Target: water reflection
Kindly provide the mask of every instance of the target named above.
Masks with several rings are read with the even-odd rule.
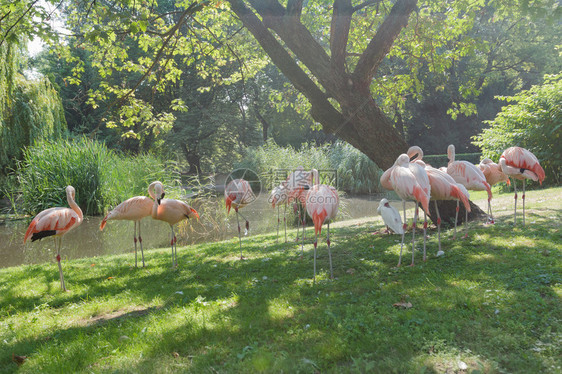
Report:
[[[134,264],[133,224],[131,221],[109,221],[104,231],[98,229],[103,217],[85,217],[82,224],[64,237],[61,253],[62,259],[70,259],[127,253],[131,253],[131,264]],[[30,220],[9,221],[0,225],[0,268],[20,265],[53,262],[56,255],[52,238],[45,238],[40,241],[23,243],[23,238]],[[197,243],[219,241],[237,236],[236,218],[232,211],[227,218],[222,199],[218,198],[215,204],[207,204],[205,210],[200,211],[201,221],[184,222],[179,228],[178,239],[178,246]],[[277,209],[272,209],[263,193],[255,202],[244,208],[243,214],[250,222],[250,235],[276,231],[277,222]],[[345,198],[341,200],[340,218],[353,219],[375,215],[381,196],[371,196]],[[141,221],[143,244],[143,249],[160,248],[169,246],[170,236],[169,224],[146,218]],[[292,209],[288,208],[288,228],[297,223],[292,215]],[[138,257],[140,262],[140,246]],[[281,221],[283,211],[281,206]]]

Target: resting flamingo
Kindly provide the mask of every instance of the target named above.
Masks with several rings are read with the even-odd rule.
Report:
[[[381,215],[386,226],[391,229],[398,234],[404,234],[404,229],[403,225],[402,220],[398,211],[393,207],[389,203],[388,199],[382,198],[376,211]]]
[[[339,204],[339,198],[337,190],[334,187],[326,185],[315,185],[307,192],[306,199],[306,208],[308,215],[312,218],[315,229],[314,254],[314,276],[313,280],[315,283],[316,269],[316,259],[317,239],[319,233],[320,235],[322,226],[326,221],[327,225],[327,244],[329,256],[330,272],[330,278],[333,279],[333,271],[330,244],[329,224],[337,215]]]
[[[277,241],[278,243],[280,220],[280,205],[284,205],[284,218],[283,218],[285,230],[285,244],[287,241],[287,231],[286,216],[286,212],[288,196],[288,191],[285,185],[283,183],[274,188],[271,193],[269,200],[272,204],[273,209],[277,206],[278,211],[277,228]]]
[[[243,208],[256,198],[249,183],[249,182],[241,178],[239,179],[235,179],[229,182],[226,187],[224,192],[227,211],[228,214],[232,206],[234,207],[238,226],[238,233],[241,253],[240,260],[244,259],[242,254],[241,235],[241,230],[239,220],[239,214],[245,220],[246,228],[246,233],[249,229],[249,221],[239,213],[239,209]]]
[[[514,180],[518,179],[523,181],[523,192],[522,196],[523,204],[523,226],[525,226],[525,182],[527,178],[537,181],[541,184],[545,177],[545,173],[536,156],[525,148],[517,147],[510,147],[504,151],[500,158],[500,166],[503,172],[514,179],[513,184],[515,193],[514,197],[515,201],[514,218],[514,225],[516,224],[517,198],[516,181]]]
[[[142,262],[142,266],[145,267],[144,255],[143,250],[141,232],[141,220],[145,217],[151,216],[155,198],[154,191],[154,185],[162,183],[158,181],[155,181],[150,184],[148,188],[148,192],[151,198],[140,196],[133,197],[125,201],[118,205],[105,216],[100,225],[100,230],[103,230],[108,220],[131,220],[134,224],[134,236],[133,236],[135,252],[135,267],[137,267],[137,238],[136,233],[138,224],[138,240],[140,244]]]
[[[62,243],[62,237],[67,233],[81,224],[83,220],[83,214],[80,208],[75,201],[75,188],[69,185],[66,188],[67,201],[70,208],[62,207],[55,207],[44,210],[35,217],[30,224],[24,236],[24,244],[30,237],[32,242],[50,236],[54,236],[55,246],[57,249],[57,254],[56,258],[58,264],[61,287],[62,291],[67,291],[62,270],[60,251]]]
[[[381,177],[381,184],[391,186],[393,189],[403,201],[404,219],[406,223],[406,210],[405,206],[406,200],[414,200],[416,203],[413,226],[412,249],[412,261],[411,266],[414,266],[415,246],[415,231],[418,215],[418,203],[421,203],[424,210],[429,213],[430,184],[426,173],[423,167],[415,163],[410,163],[410,159],[407,154],[401,154],[396,160],[389,173],[385,172]],[[401,266],[401,260],[404,241],[404,232],[402,238],[399,261],[397,266]]]
[[[155,183],[153,189],[155,198],[153,205],[151,216],[154,219],[166,222],[169,224],[171,231],[171,241],[172,257],[173,263],[172,267],[178,267],[177,256],[177,240],[174,229],[174,225],[185,219],[195,218],[199,219],[199,215],[197,211],[187,204],[185,202],[173,199],[164,199],[165,194],[161,183]]]
[[[499,164],[497,164],[488,158],[484,158],[478,166],[483,173],[489,185],[492,186],[500,182],[506,182],[509,187],[510,181],[508,176],[503,172]],[[494,222],[492,215],[491,209],[489,209],[488,213],[492,218],[490,222],[492,225]]]
[[[309,171],[304,171],[304,167],[300,166],[290,174],[285,183],[288,190],[288,203],[293,202],[295,211],[298,215],[297,238],[298,243],[298,238],[300,226],[302,223],[303,231],[301,245],[301,257],[304,252],[305,228],[305,220],[306,216],[304,212],[306,208],[306,197],[309,189],[315,184],[319,184],[319,175],[317,169],[312,169]]]
[[[447,151],[449,161],[447,168],[447,173],[458,183],[462,184],[468,190],[482,191],[486,190],[488,194],[488,209],[490,213],[490,220],[493,221],[493,217],[491,211],[491,203],[492,195],[491,188],[481,170],[473,164],[467,161],[455,161],[455,146],[450,144]],[[468,218],[468,211],[465,211],[465,233],[464,238],[468,237],[468,228],[467,224]],[[457,205],[456,220],[458,217],[458,207]],[[456,232],[453,238],[456,238]]]

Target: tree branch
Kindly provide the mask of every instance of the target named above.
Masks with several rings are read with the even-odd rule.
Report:
[[[337,74],[345,74],[345,65],[346,49],[349,36],[350,27],[353,9],[352,7],[351,0],[335,0],[334,2],[332,19],[331,24],[330,38],[331,58],[331,66],[333,71]]]
[[[39,0],[35,0],[35,1],[31,3],[27,9],[16,21],[13,25],[11,25],[5,33],[4,36],[0,41],[0,45],[1,47],[3,43],[10,32],[25,16],[33,7]]]
[[[354,81],[365,88],[368,88],[373,76],[383,59],[387,54],[401,31],[407,24],[410,14],[416,8],[417,0],[398,0],[394,5],[390,12],[381,25],[360,58],[353,74]]]
[[[383,1],[381,0],[367,0],[362,3],[357,5],[358,6],[353,7],[353,13],[354,13],[368,6],[376,4],[378,4]]]
[[[287,6],[287,14],[298,19],[300,19],[300,17],[302,13],[302,9],[304,0],[289,0]]]
[[[330,58],[324,49],[314,38],[310,32],[298,19],[288,16],[284,7],[280,5],[277,0],[248,0],[255,10],[259,13],[263,20],[263,25],[274,30],[296,56],[298,60],[302,61],[325,89],[330,92],[336,92],[341,90],[341,83],[338,78],[331,75],[331,65]]]
[[[334,108],[327,99],[324,93],[297,64],[290,55],[251,10],[246,7],[243,0],[228,0],[232,9],[270,57],[274,63],[294,86],[298,90],[304,94],[312,105],[312,111],[313,116],[318,122],[322,123],[326,131],[334,131],[336,126],[335,123],[342,123],[345,121],[341,113]]]

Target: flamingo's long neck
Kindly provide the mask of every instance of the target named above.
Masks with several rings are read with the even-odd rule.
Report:
[[[80,219],[81,221],[83,218],[83,212],[75,201],[70,192],[67,192],[67,200],[70,207],[70,208],[76,212]]]
[[[448,148],[447,153],[449,161],[449,165],[454,162],[455,162],[455,149],[454,145],[450,145]]]

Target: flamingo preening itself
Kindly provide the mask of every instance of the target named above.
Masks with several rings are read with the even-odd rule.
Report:
[[[286,216],[286,212],[288,197],[288,190],[284,184],[281,184],[273,189],[269,198],[269,200],[272,204],[273,209],[277,206],[278,213],[277,226],[277,241],[278,243],[280,220],[280,205],[284,205],[284,214],[283,218],[285,230],[285,244],[287,241],[287,229]]]
[[[62,241],[62,237],[67,233],[81,224],[83,220],[83,214],[80,208],[75,201],[75,188],[69,185],[66,188],[67,201],[70,208],[62,207],[55,207],[44,210],[35,217],[30,224],[25,234],[24,243],[30,238],[32,242],[50,236],[54,236],[55,246],[57,249],[57,255],[56,257],[58,265],[62,291],[67,291],[64,280],[62,269],[60,252]]]
[[[248,181],[241,178],[239,179],[235,179],[229,182],[226,187],[224,192],[227,211],[228,214],[233,206],[236,214],[240,247],[240,252],[241,254],[240,259],[244,259],[242,254],[241,235],[241,229],[239,221],[239,214],[245,220],[246,232],[249,232],[249,221],[239,213],[239,209],[243,208],[256,198]]]
[[[161,182],[156,182],[158,183],[151,184],[153,193],[150,195],[155,197],[153,204],[151,215],[153,219],[160,220],[168,223],[171,230],[171,243],[173,266],[178,266],[177,257],[177,240],[174,229],[174,225],[185,219],[195,218],[199,219],[199,215],[197,211],[183,201],[172,199],[164,199],[165,194]]]
[[[500,182],[506,182],[509,187],[510,181],[508,176],[503,172],[499,164],[494,163],[491,159],[485,157],[478,166],[483,173],[489,185],[492,186]],[[489,209],[488,213],[491,218],[490,223],[494,225],[494,222],[491,211],[491,207],[489,204]]]
[[[135,267],[137,267],[137,224],[138,226],[138,240],[140,244],[142,262],[142,266],[145,267],[144,255],[143,250],[141,232],[141,219],[145,217],[151,216],[155,199],[154,190],[154,186],[157,184],[163,185],[158,181],[149,184],[148,191],[151,198],[140,196],[133,197],[125,201],[118,205],[105,216],[100,225],[100,230],[103,230],[108,220],[131,220],[134,224],[134,236],[133,236],[135,252]]]
[[[376,211],[381,215],[386,226],[391,229],[398,234],[404,234],[404,229],[401,217],[398,211],[393,207],[389,203],[388,199],[382,198]]]
[[[405,206],[406,200],[414,200],[416,203],[413,226],[412,249],[412,261],[411,266],[414,266],[415,246],[415,229],[418,217],[418,203],[421,203],[423,210],[429,215],[430,186],[427,174],[424,168],[415,163],[410,163],[410,157],[406,154],[401,154],[396,160],[393,166],[384,173],[381,177],[381,184],[384,186],[390,186],[403,201],[404,218],[404,222],[406,222],[406,209]],[[397,266],[401,266],[401,260],[404,241],[404,232],[402,238],[399,261]],[[404,224],[404,229],[406,229],[406,223]]]
[[[336,217],[339,205],[339,198],[337,190],[334,187],[325,185],[315,185],[307,192],[306,199],[306,208],[308,215],[312,218],[315,229],[314,254],[314,281],[315,283],[316,269],[316,254],[318,234],[321,234],[322,225],[326,222],[327,224],[327,244],[329,257],[330,273],[330,278],[333,279],[333,271],[330,245],[329,228],[330,221]]]
[[[301,257],[304,252],[305,228],[305,220],[306,200],[307,194],[311,187],[319,183],[319,174],[316,169],[312,169],[309,171],[304,171],[304,167],[300,166],[290,174],[285,183],[288,191],[288,203],[293,202],[295,213],[298,213],[297,238],[297,243],[301,223],[302,224],[303,230],[301,244]]]
[[[451,144],[448,147],[447,152],[449,161],[447,168],[447,172],[456,182],[461,184],[468,190],[482,191],[485,190],[488,194],[488,206],[489,218],[493,223],[493,217],[491,207],[492,194],[490,184],[487,182],[483,172],[473,164],[467,161],[455,161],[455,146]],[[465,213],[465,239],[468,235],[468,228],[467,224],[468,218],[468,210]],[[458,217],[458,203],[457,205],[456,220]],[[455,230],[454,239],[456,236],[456,228]]]
[[[523,204],[523,226],[525,226],[525,182],[527,178],[537,181],[541,184],[545,177],[545,171],[541,166],[536,156],[525,148],[517,147],[510,147],[503,152],[500,158],[499,164],[504,174],[513,178],[514,179],[513,184],[515,193],[514,197],[515,201],[514,216],[514,225],[516,224],[517,210],[517,198],[516,179],[523,180],[523,192],[522,196]]]

